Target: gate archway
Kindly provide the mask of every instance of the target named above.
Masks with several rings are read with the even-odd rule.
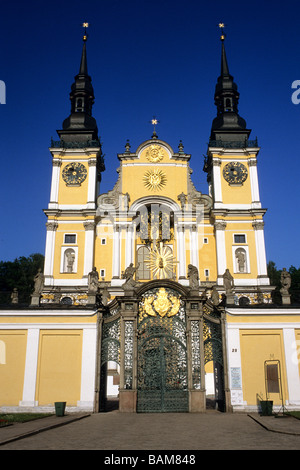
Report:
[[[189,408],[187,348],[185,304],[176,291],[168,288],[160,287],[146,291],[139,305],[138,334],[137,379],[137,412],[187,412]]]
[[[95,401],[101,404],[98,409],[102,409],[105,404],[105,383],[107,375],[105,367],[110,360],[118,364],[119,378],[119,410],[129,412],[201,412],[206,410],[206,363],[213,363],[215,383],[215,400],[218,404],[218,410],[229,411],[230,401],[226,355],[225,319],[222,308],[215,308],[213,304],[170,280],[154,280],[122,297],[116,297],[103,312],[99,334],[100,342],[99,369],[97,382],[100,386]]]

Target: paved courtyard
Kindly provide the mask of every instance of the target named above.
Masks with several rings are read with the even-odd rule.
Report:
[[[175,451],[186,450],[190,451],[209,450],[300,450],[300,421],[293,418],[260,417],[256,415],[220,413],[214,410],[201,414],[176,413],[160,414],[130,414],[114,411],[106,413],[77,416],[52,417],[43,419],[31,424],[21,424],[0,429],[0,450],[102,450],[103,458],[111,456],[113,451],[146,451]],[[13,438],[16,434],[16,440],[4,443],[9,437]],[[22,438],[17,437],[18,432]]]

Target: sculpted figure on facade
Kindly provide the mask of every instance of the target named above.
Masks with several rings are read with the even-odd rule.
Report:
[[[38,272],[34,278],[34,290],[33,294],[36,295],[40,295],[43,289],[44,285],[44,276],[39,267]]]
[[[14,288],[11,294],[11,303],[14,304],[18,304],[18,292],[17,288]]]
[[[223,276],[223,281],[226,294],[232,294],[233,290],[234,282],[234,280],[228,268],[227,268]]]
[[[124,279],[126,280],[124,284],[123,283],[123,288],[126,290],[131,289],[137,286],[138,284],[139,283],[134,280],[134,276],[139,267],[140,263],[139,262],[135,268],[132,262],[125,270],[122,274],[122,279]]]
[[[88,278],[88,292],[91,293],[97,293],[98,289],[99,281],[99,276],[96,267],[94,267],[92,271],[89,273]]]
[[[237,249],[236,252],[236,256],[238,271],[242,273],[245,272],[246,262],[245,251],[242,249]]]
[[[188,274],[187,276],[189,280],[189,287],[193,289],[194,288],[198,288],[199,286],[199,276],[197,267],[196,267],[191,264],[189,264],[188,267]]]
[[[185,194],[182,191],[182,193],[178,195],[177,199],[180,201],[181,209],[184,209],[185,207],[186,202],[187,198]]]
[[[215,285],[212,290],[211,299],[211,300],[214,306],[215,305],[219,305],[220,301],[219,294]]]
[[[286,268],[283,268],[281,275],[281,283],[282,287],[280,291],[283,294],[289,295],[289,289],[291,286],[291,277],[290,273],[286,271]]]
[[[75,254],[72,250],[68,251],[67,249],[66,254],[67,272],[73,272],[73,270],[75,259]]]

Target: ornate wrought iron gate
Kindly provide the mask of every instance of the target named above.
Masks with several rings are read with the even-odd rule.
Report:
[[[164,288],[157,288],[145,293],[139,308],[138,341],[138,363],[137,386],[137,412],[188,412],[188,389],[186,327],[184,303],[179,297],[175,290]]]

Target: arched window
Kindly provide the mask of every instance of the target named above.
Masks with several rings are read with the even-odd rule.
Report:
[[[230,98],[226,98],[225,101],[225,111],[232,111],[232,100]]]
[[[77,112],[81,112],[83,111],[82,106],[83,108],[83,100],[80,98],[78,98],[77,101]]]
[[[68,273],[70,273],[74,272],[75,255],[75,251],[73,249],[69,248],[65,250],[64,255],[64,261],[63,272]]]
[[[139,264],[138,269],[136,275],[136,279],[145,280],[150,280],[151,276],[150,275],[150,270],[149,266],[146,262],[146,261],[149,257],[150,252],[148,248],[145,246],[141,246],[143,247],[138,248],[137,255],[137,263]]]
[[[72,305],[73,303],[73,301],[71,297],[64,297],[60,300],[60,304],[68,305]]]

